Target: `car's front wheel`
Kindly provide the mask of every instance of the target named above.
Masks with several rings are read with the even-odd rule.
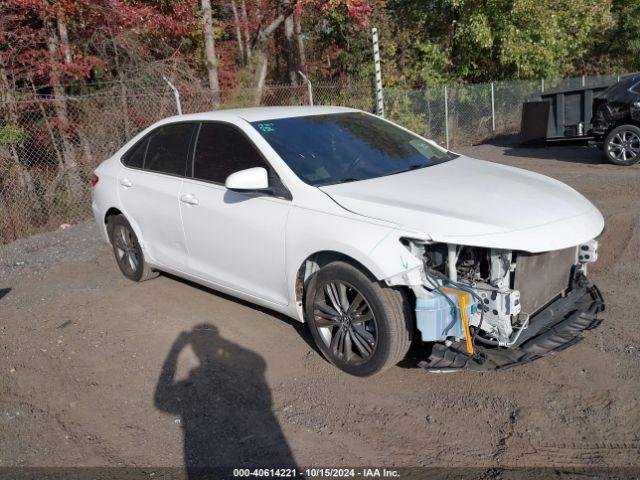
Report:
[[[629,166],[637,163],[640,159],[640,128],[634,125],[622,125],[612,130],[607,136],[604,143],[604,151],[608,159],[613,163],[618,165]]]
[[[328,360],[343,371],[356,376],[367,376],[375,374],[397,363],[404,358],[411,343],[413,325],[409,301],[406,294],[400,290],[382,285],[349,263],[337,261],[327,265],[314,274],[309,280],[305,300],[305,309],[308,323],[317,346]]]

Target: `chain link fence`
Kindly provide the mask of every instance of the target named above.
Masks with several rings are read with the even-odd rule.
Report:
[[[138,132],[158,120],[176,114],[176,104],[173,92],[168,86],[158,85],[146,88],[118,83],[99,93],[79,96],[68,95],[63,99],[12,92],[0,92],[0,245],[35,233],[82,221],[90,217],[90,181],[94,168]],[[569,78],[558,82],[530,81],[516,81],[469,85],[442,86],[421,90],[386,88],[384,92],[387,118],[438,142],[453,147],[478,143],[498,134],[519,131],[521,105],[528,97],[545,89],[608,85],[614,83],[619,77],[613,76]],[[230,108],[256,106],[307,105],[310,99],[307,85],[277,86],[261,89],[238,89],[223,93],[220,108]],[[339,84],[318,84],[313,86],[313,100],[315,105],[342,105],[373,112],[375,108],[374,85],[366,82]],[[180,89],[182,112],[190,113],[212,110],[211,92],[202,86],[182,85]]]

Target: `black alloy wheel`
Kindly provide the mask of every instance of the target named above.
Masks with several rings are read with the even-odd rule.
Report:
[[[337,359],[352,365],[360,365],[366,362],[376,350],[377,344],[377,324],[375,316],[369,304],[362,294],[354,286],[342,281],[331,281],[324,284],[316,293],[313,305],[315,323],[325,345]]]
[[[404,358],[409,347],[414,329],[414,323],[411,305],[406,291],[387,286],[356,265],[343,261],[334,261],[324,266],[309,278],[305,287],[305,314],[311,333],[318,348],[329,361],[343,371],[356,376],[369,376],[380,372],[394,365]]]
[[[640,159],[640,128],[634,125],[622,125],[612,130],[605,139],[604,148],[605,153],[610,161],[615,164],[625,166],[629,166],[637,163]]]

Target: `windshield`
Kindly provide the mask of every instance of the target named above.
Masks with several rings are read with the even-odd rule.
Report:
[[[431,166],[458,156],[442,150],[419,137],[372,115],[355,113],[330,114],[259,121],[251,123],[288,165],[302,180],[311,185],[320,186],[368,179]]]

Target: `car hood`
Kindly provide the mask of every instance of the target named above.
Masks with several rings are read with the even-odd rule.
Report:
[[[577,245],[598,236],[604,227],[603,217],[593,204],[570,187],[554,179],[524,170],[462,156],[448,162],[417,170],[366,180],[319,187],[342,207],[357,214],[393,223],[399,227],[427,235],[433,241],[465,245],[537,252],[554,250]]]

